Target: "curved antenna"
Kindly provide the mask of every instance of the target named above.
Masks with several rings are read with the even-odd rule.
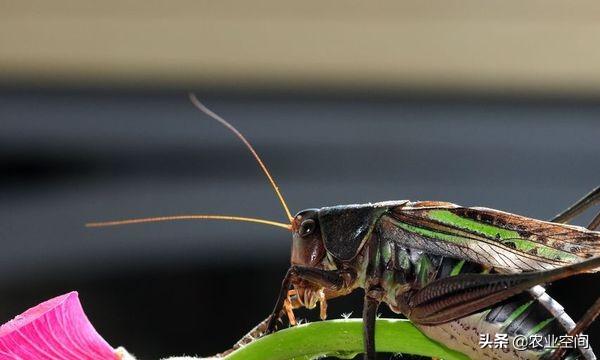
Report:
[[[189,93],[189,98],[192,103],[197,109],[219,122],[231,131],[245,144],[256,160],[271,184],[278,198],[283,207],[287,217],[290,223],[294,220],[287,205],[278,187],[270,173],[257,153],[247,139],[232,125],[217,114],[212,111],[198,100],[194,93]]]
[[[214,215],[197,214],[193,215],[186,215],[164,216],[158,217],[140,218],[121,220],[101,222],[86,223],[86,227],[104,227],[124,225],[145,223],[158,222],[162,222],[178,220],[215,220],[236,221],[256,223],[268,225],[287,229],[291,231],[291,225],[279,222],[264,219],[234,216],[224,215]]]

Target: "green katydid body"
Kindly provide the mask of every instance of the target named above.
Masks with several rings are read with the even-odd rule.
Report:
[[[386,235],[398,245],[410,245],[411,250],[418,249],[424,252],[415,257],[411,264],[416,269],[418,283],[423,286],[433,280],[462,273],[487,271],[514,272],[551,269],[600,255],[600,234],[580,227],[546,222],[485,208],[467,208],[447,203],[420,203],[406,203],[399,209],[393,210],[389,218],[384,217],[383,222],[389,221],[393,226],[382,225],[393,233]],[[429,336],[472,357],[485,357],[491,359],[536,359],[548,352],[543,349],[552,345],[547,343],[553,334],[556,338],[569,332],[576,325],[562,307],[546,294],[544,288],[537,286],[527,293],[523,293],[496,306],[450,322],[431,326],[420,325],[421,330]],[[542,337],[542,349],[515,350],[512,341],[517,336],[533,336]],[[506,348],[502,349],[491,346],[481,349],[480,334],[488,334],[492,339],[497,334],[509,334],[509,340]],[[591,359],[596,358],[590,349],[582,349],[584,358]],[[404,232],[400,236],[397,231]]]
[[[480,270],[508,272],[551,269],[600,255],[600,234],[580,227],[545,222],[486,208],[466,208],[444,203],[414,203],[405,205],[391,216],[393,224],[401,228],[406,234],[397,238],[416,240],[415,236],[428,240],[423,243],[425,252],[415,263],[421,265],[419,272],[428,276],[420,278],[423,286],[434,278],[456,275],[466,270],[463,262],[451,261],[456,258],[470,260],[470,265],[477,264],[486,265]],[[515,350],[511,343],[515,336],[543,335],[543,341],[550,339],[549,335],[562,336],[576,325],[560,305],[549,297],[540,285],[526,294],[521,294],[517,298],[486,310],[448,323],[434,326],[419,326],[430,337],[448,344],[453,348],[472,356],[480,355],[482,351],[489,352],[491,358],[535,359],[545,353],[541,349]],[[492,346],[482,350],[479,342],[481,333],[488,333],[492,338],[497,334],[508,334],[510,338],[506,349],[496,349]],[[439,258],[430,254],[444,255],[451,256],[445,259],[456,264],[449,273],[443,274],[442,264],[433,267],[434,258],[439,262]],[[594,358],[591,350],[583,350],[586,358]],[[440,243],[442,248],[450,249],[450,254],[440,249]],[[552,345],[544,342],[544,346]]]
[[[342,285],[336,287],[329,297],[341,296],[357,288],[362,288],[379,302],[384,302],[394,311],[406,315],[428,336],[473,358],[490,359],[540,359],[551,351],[540,346],[517,352],[512,346],[512,339],[516,336],[544,335],[543,342],[549,339],[546,335],[560,336],[569,332],[575,325],[559,304],[549,297],[542,287],[533,282],[520,290],[532,289],[524,293],[515,292],[485,306],[460,310],[454,315],[451,310],[438,316],[427,308],[424,314],[410,296],[429,285],[456,275],[487,273],[505,274],[556,269],[600,256],[600,233],[580,227],[547,222],[485,208],[470,208],[442,202],[420,202],[397,201],[360,205],[339,206],[300,212],[296,217],[292,254],[292,264],[331,272],[348,273]],[[304,280],[292,282],[305,307],[313,307],[317,301],[314,295],[322,283]],[[504,349],[480,348],[480,334],[508,334],[508,344]],[[596,359],[591,349],[568,353],[573,358]],[[309,218],[316,226],[308,236],[302,236],[302,222]],[[596,266],[585,270],[590,273],[599,270]],[[320,243],[324,244],[324,251],[318,247]],[[442,301],[436,306],[444,307]],[[465,302],[475,299],[465,298]]]

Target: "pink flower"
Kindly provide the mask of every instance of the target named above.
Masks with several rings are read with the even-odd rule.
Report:
[[[115,351],[96,331],[86,316],[79,301],[77,292],[71,292],[44,302],[26,311],[0,327],[0,360],[46,360],[50,359],[81,360],[114,360],[119,358]]]

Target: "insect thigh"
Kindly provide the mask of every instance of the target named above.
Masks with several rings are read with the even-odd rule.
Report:
[[[540,359],[552,346],[551,341],[567,334],[575,325],[562,306],[550,297],[542,286],[535,286],[533,291],[524,292],[476,313],[443,324],[431,325],[416,324],[427,336],[440,342],[453,349],[464,353],[473,358],[486,358],[502,360],[529,360]],[[437,268],[437,280],[466,273],[479,273],[485,270],[480,265],[453,258],[444,258]],[[498,336],[507,336],[507,343],[501,348],[495,348],[490,344],[482,347],[481,336],[486,336],[493,341]],[[576,350],[571,349],[567,355],[575,357],[581,352],[583,359],[590,360],[595,359],[592,348]],[[536,346],[529,346],[524,350],[513,347],[516,338],[526,339],[529,343]],[[433,259],[428,262],[435,263]],[[422,255],[428,257],[433,255]]]

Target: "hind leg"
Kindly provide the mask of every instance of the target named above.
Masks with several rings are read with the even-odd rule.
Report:
[[[567,334],[570,336],[576,336],[582,334],[600,314],[600,297],[596,301],[587,311],[572,330]],[[549,358],[548,360],[558,360],[562,359],[566,352],[568,348],[558,348]]]
[[[600,185],[583,197],[568,208],[556,216],[550,221],[560,223],[566,223],[592,206],[600,202]],[[599,213],[589,226],[594,225],[594,228],[597,228],[600,222],[600,215]]]
[[[550,221],[553,222],[566,223],[592,206],[600,201],[600,187],[597,187],[567,209],[556,216]],[[600,314],[600,297],[587,311],[572,330],[567,334],[570,336],[575,336],[583,333]],[[566,352],[567,348],[559,348],[553,353],[548,360],[558,360],[562,359]],[[600,226],[600,211],[590,223],[587,227],[588,230],[597,230]]]
[[[592,230],[598,230],[596,229],[600,228],[600,211],[590,223],[587,227],[587,229]]]

